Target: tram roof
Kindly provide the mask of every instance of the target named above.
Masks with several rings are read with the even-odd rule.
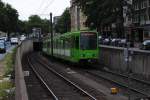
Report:
[[[68,32],[61,35],[55,36],[56,40],[58,38],[67,38],[68,36],[68,38],[72,36],[79,36],[81,32],[94,32],[98,33],[95,31],[76,31],[74,32]]]

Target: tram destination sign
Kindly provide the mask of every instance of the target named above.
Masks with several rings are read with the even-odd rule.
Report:
[[[83,32],[82,31],[81,36],[93,36],[97,34],[93,32],[92,32]]]

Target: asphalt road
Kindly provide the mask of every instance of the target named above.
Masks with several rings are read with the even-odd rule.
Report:
[[[16,46],[14,45],[9,44],[11,43],[6,43],[6,49],[7,49],[6,53],[0,54],[0,60],[2,60],[5,56],[6,54],[12,51],[12,49]]]

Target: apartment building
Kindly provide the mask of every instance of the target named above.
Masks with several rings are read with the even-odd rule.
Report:
[[[76,0],[72,0],[70,1],[71,5],[70,9],[71,19],[71,31],[75,31],[88,29],[87,28],[85,24],[86,18],[86,17],[82,12],[80,8],[78,8],[80,7],[76,5],[74,1]]]
[[[137,37],[136,39],[135,37],[135,40],[139,40],[141,43],[143,40],[150,39],[150,0],[133,0],[133,16],[132,23],[134,27],[133,31],[133,35]]]

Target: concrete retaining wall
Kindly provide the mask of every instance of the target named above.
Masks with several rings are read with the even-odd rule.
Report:
[[[124,48],[117,47],[103,46],[101,45],[100,47],[99,62],[104,65],[108,68],[113,70],[124,71],[124,72],[127,71],[127,63],[125,62],[124,53]],[[135,74],[143,75],[147,77],[150,77],[150,51],[139,50],[135,49],[129,49],[133,51],[132,60],[129,65],[130,69],[131,67],[132,72],[137,73]]]
[[[25,53],[30,52],[33,50],[33,45],[32,40],[28,40],[26,41],[25,41],[21,44],[19,45],[16,53],[15,66],[15,83],[16,87],[15,94],[15,100],[28,100],[27,90],[26,87],[23,73],[21,61],[22,57]]]

